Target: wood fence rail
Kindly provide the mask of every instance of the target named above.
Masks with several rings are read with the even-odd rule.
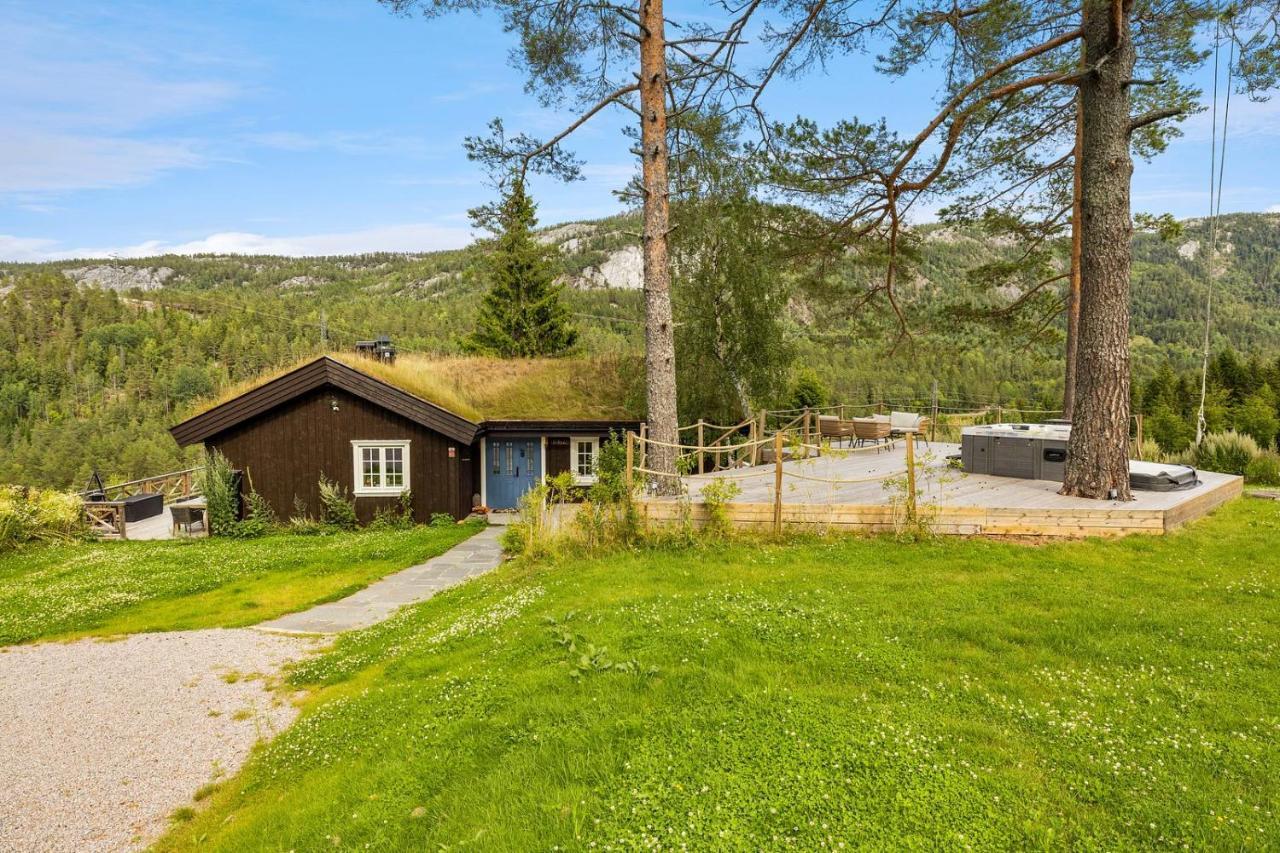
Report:
[[[142,493],[163,494],[166,502],[198,494],[197,475],[203,467],[187,469],[106,486],[102,490],[107,503]],[[79,493],[82,498],[88,498],[96,490],[86,490]]]
[[[97,494],[97,490],[85,490],[78,494],[82,498],[85,522],[91,531],[103,536],[124,539],[128,539],[125,499],[138,494],[161,494],[165,504],[200,494],[197,475],[203,468],[197,467],[106,486],[102,490],[103,500],[89,500],[89,496]]]

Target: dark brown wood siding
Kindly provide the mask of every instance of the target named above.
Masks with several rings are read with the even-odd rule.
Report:
[[[321,473],[353,492],[354,478],[352,440],[410,440],[409,470],[415,520],[425,523],[433,513],[446,513],[459,518],[470,512],[475,474],[472,459],[478,459],[478,451],[342,389],[327,387],[313,390],[209,438],[205,445],[220,450],[284,520],[294,513],[295,497],[301,499],[312,516],[320,513],[318,483]],[[371,521],[377,509],[396,505],[395,497],[356,497],[357,514],[362,522]]]
[[[570,439],[566,436],[554,437],[547,437],[546,472],[548,476],[554,476],[563,472],[570,470]]]

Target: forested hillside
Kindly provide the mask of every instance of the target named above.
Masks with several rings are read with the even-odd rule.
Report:
[[[0,481],[79,486],[95,467],[112,480],[157,473],[188,463],[165,431],[199,399],[230,383],[327,348],[346,349],[357,339],[388,333],[402,350],[456,352],[470,325],[484,287],[478,263],[483,247],[448,252],[320,258],[174,256],[128,261],[77,261],[0,267]],[[973,233],[933,226],[921,230],[916,290],[922,307],[913,337],[897,343],[883,307],[874,302],[857,311],[858,273],[836,282],[796,274],[782,327],[795,367],[810,367],[839,400],[924,397],[936,379],[944,401],[986,400],[1056,407],[1061,395],[1060,336],[1032,342],[1002,322],[961,322],[927,306],[946,306],[969,298],[969,271],[1017,248]],[[1206,277],[1199,249],[1205,225],[1194,221],[1172,242],[1144,233],[1136,238],[1133,294],[1135,371],[1139,386],[1159,387],[1163,396],[1176,398],[1198,364]],[[1235,348],[1256,366],[1251,394],[1265,395],[1280,352],[1280,215],[1244,214],[1222,219],[1223,269],[1216,282],[1214,349]],[[568,299],[588,352],[637,349],[641,346],[639,267],[631,217],[548,228],[542,238],[560,246]],[[699,380],[682,388],[682,419],[732,417],[732,397]],[[755,404],[784,405],[791,391],[782,381]],[[687,370],[705,366],[677,330]],[[681,329],[696,300],[682,299],[677,280],[677,321]]]

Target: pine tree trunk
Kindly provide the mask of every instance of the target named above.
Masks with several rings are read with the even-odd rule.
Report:
[[[1083,127],[1082,110],[1078,96],[1076,102],[1076,122],[1075,145],[1073,160],[1073,195],[1071,227],[1071,263],[1066,315],[1066,326],[1063,419],[1070,420],[1074,419],[1078,356],[1082,240],[1081,224],[1082,188],[1081,152]]]
[[[676,450],[662,445],[677,443],[677,400],[668,236],[669,232],[669,202],[666,91],[666,52],[663,0],[641,0],[640,88],[643,203],[643,268],[645,301],[646,385],[649,436],[657,443],[646,449],[646,467],[672,476],[659,477],[655,485],[659,492],[670,493],[679,488],[675,473]]]
[[[1062,494],[1086,497],[1130,499],[1128,430],[1130,406],[1129,306],[1131,251],[1130,187],[1132,170],[1129,139],[1129,96],[1126,81],[1131,79],[1136,56],[1129,30],[1129,0],[1085,0],[1084,44],[1087,73],[1081,84],[1080,97],[1084,123],[1082,141],[1081,289],[1074,419]]]

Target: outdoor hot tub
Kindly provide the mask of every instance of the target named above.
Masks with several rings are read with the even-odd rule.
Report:
[[[961,442],[961,461],[963,470],[970,473],[1038,480],[1062,481],[1065,473],[1071,427],[1061,423],[1037,424],[1014,423],[970,427],[963,430]],[[1130,484],[1132,489],[1162,491],[1189,489],[1199,484],[1195,469],[1188,466],[1130,460]]]

